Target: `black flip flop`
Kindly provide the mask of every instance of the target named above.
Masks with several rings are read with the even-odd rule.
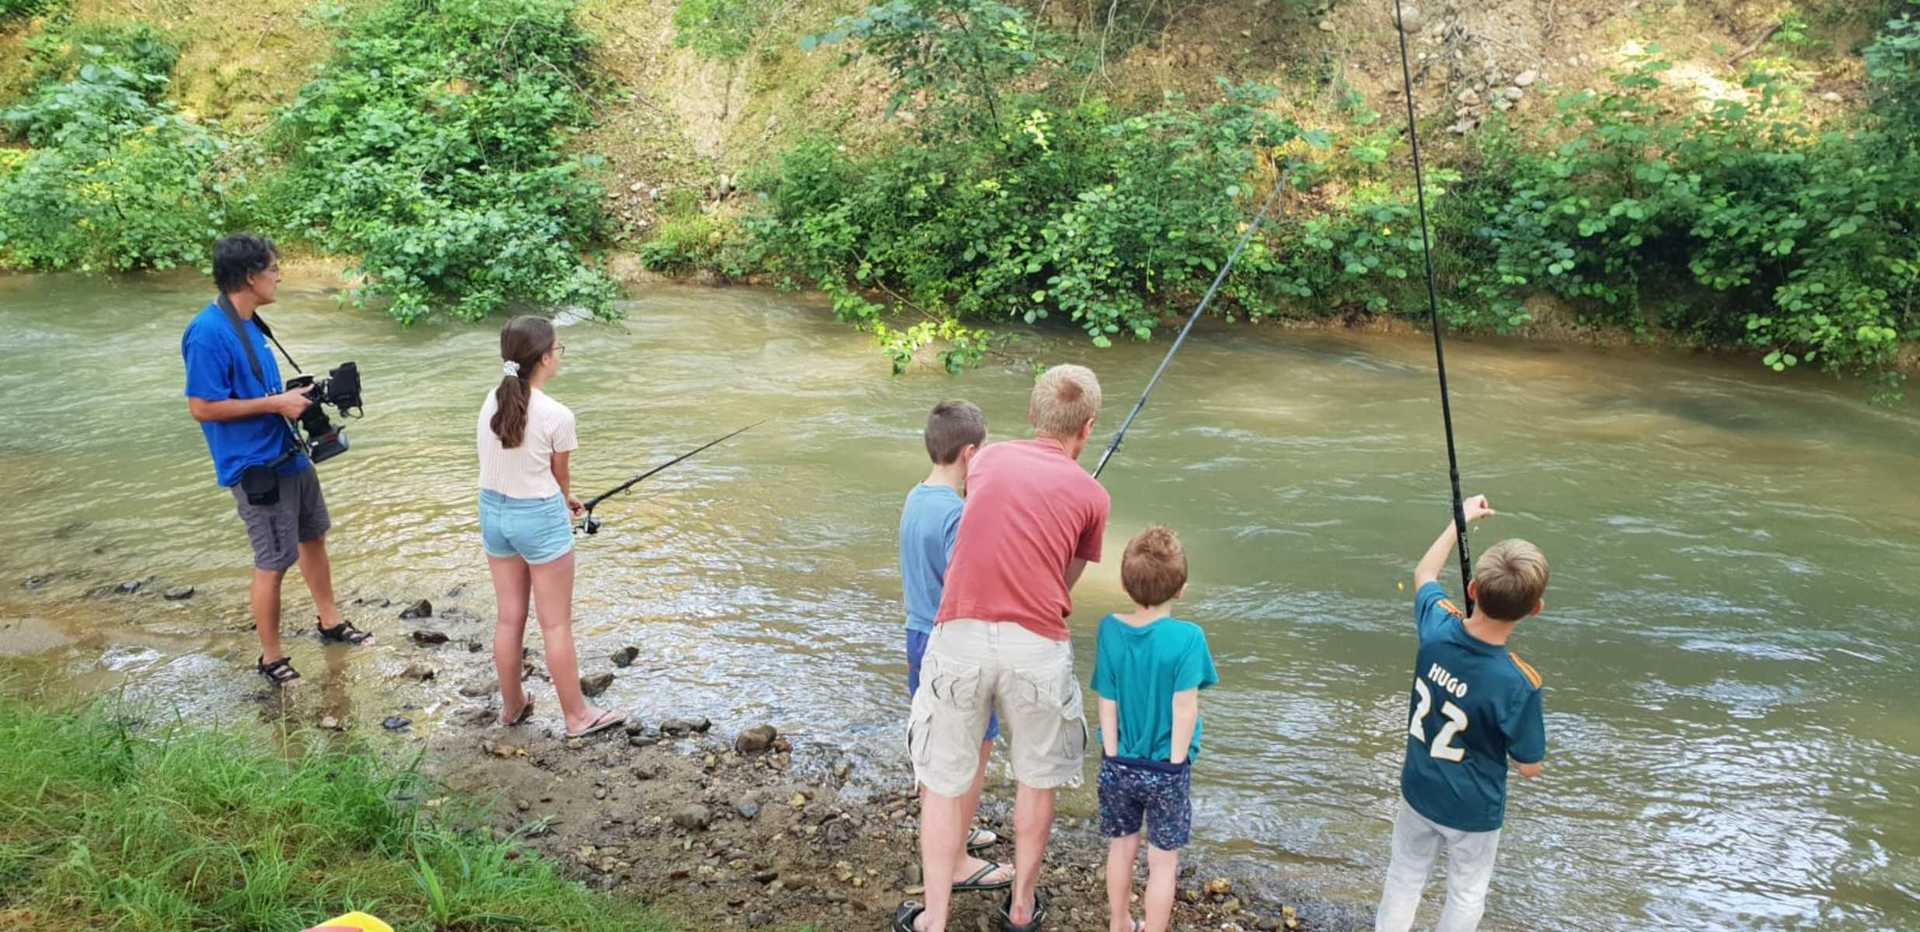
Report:
[[[978,870],[965,881],[954,883],[951,888],[955,892],[966,892],[1000,890],[1009,888],[1013,882],[1012,877],[998,881],[987,881],[982,879],[1009,866],[988,861],[983,867]]]
[[[1049,899],[1044,891],[1036,889],[1033,915],[1027,924],[1018,924],[1011,919],[1012,898],[1010,894],[999,910],[1002,932],[1038,932],[1045,921]]]
[[[891,926],[891,932],[917,932],[914,925],[915,920],[926,910],[923,905],[909,901],[901,905],[894,915]]]

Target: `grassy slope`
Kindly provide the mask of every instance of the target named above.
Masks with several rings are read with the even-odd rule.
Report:
[[[265,750],[246,732],[145,726],[99,711],[51,712],[12,702],[0,705],[0,927],[38,932],[103,928],[134,930],[215,930],[298,929],[357,907],[380,916],[402,930],[536,928],[560,930],[662,932],[674,927],[639,905],[589,890],[563,877],[529,849],[466,826],[483,824],[423,778],[362,752],[304,745],[297,737],[286,755]]]

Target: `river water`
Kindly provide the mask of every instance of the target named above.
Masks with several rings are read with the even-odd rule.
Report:
[[[1544,547],[1556,569],[1545,615],[1523,623],[1514,644],[1546,677],[1550,759],[1545,778],[1514,786],[1487,928],[1920,928],[1920,573],[1920,406],[1872,407],[1856,391],[1815,376],[1771,377],[1751,364],[1677,354],[1457,340],[1449,357],[1467,493],[1486,491],[1501,512],[1475,540],[1521,535]],[[978,401],[997,439],[1020,434],[1033,363],[1092,364],[1107,389],[1102,443],[1146,381],[1166,344],[1095,350],[1071,335],[1027,336],[981,372],[890,377],[872,345],[808,300],[771,292],[658,287],[630,298],[624,323],[564,326],[565,371],[549,388],[580,416],[575,488],[588,493],[756,418],[768,423],[602,506],[603,533],[582,542],[577,622],[589,658],[638,644],[643,658],[607,698],[650,715],[698,711],[728,726],[766,719],[873,759],[898,757],[904,696],[894,531],[902,496],[927,468],[918,434],[926,409],[943,396]],[[1277,884],[1341,902],[1371,903],[1386,861],[1415,641],[1403,580],[1447,517],[1445,458],[1428,340],[1422,337],[1215,328],[1188,345],[1104,478],[1115,502],[1107,552],[1150,521],[1172,524],[1188,546],[1193,580],[1181,613],[1207,627],[1223,680],[1203,701],[1208,740],[1196,771],[1196,839],[1210,855],[1258,860]],[[245,614],[246,541],[181,397],[180,328],[210,295],[197,278],[0,277],[6,363],[0,370],[0,619],[8,625],[4,688],[66,694],[113,690],[216,719],[257,691]],[[498,372],[495,329],[438,324],[403,331],[375,313],[339,308],[327,284],[291,276],[268,319],[309,369],[357,359],[370,403],[347,455],[323,466],[342,592],[440,596],[460,586],[478,614],[491,610],[473,510],[473,415]],[[1076,589],[1075,648],[1089,673],[1096,618],[1126,604],[1111,557]],[[99,581],[150,577],[201,591],[182,604],[85,596]],[[362,707],[380,709],[379,650],[339,659]],[[386,609],[349,615],[396,643],[405,631]],[[319,649],[303,637],[292,648],[311,678]],[[289,625],[304,617],[305,592],[290,578]]]

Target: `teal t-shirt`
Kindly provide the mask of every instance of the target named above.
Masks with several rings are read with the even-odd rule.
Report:
[[[1118,756],[1170,762],[1173,730],[1172,699],[1175,693],[1211,687],[1219,681],[1203,630],[1197,624],[1169,617],[1136,628],[1109,614],[1099,625],[1092,690],[1118,705]],[[1187,759],[1197,759],[1203,727],[1197,721]]]
[[[1438,582],[1428,582],[1416,592],[1415,616],[1420,640],[1410,704],[1401,790],[1409,805],[1433,822],[1461,831],[1493,831],[1503,825],[1509,757],[1524,764],[1542,761],[1547,751],[1539,673],[1502,645],[1487,644],[1466,632],[1461,614]]]

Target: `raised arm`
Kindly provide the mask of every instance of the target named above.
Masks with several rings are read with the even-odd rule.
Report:
[[[1173,716],[1170,763],[1180,764],[1186,761],[1196,727],[1199,713],[1199,689],[1189,689],[1175,693],[1172,700]]]
[[[190,414],[199,422],[226,422],[267,415],[276,415],[294,419],[304,412],[310,401],[304,390],[295,390],[259,398],[212,400],[188,396]]]
[[[1414,583],[1416,591],[1427,583],[1437,581],[1453,550],[1458,536],[1454,521],[1451,520],[1420,560],[1414,571]],[[1463,502],[1463,509],[1468,525],[1495,513],[1484,495],[1475,495]]]

